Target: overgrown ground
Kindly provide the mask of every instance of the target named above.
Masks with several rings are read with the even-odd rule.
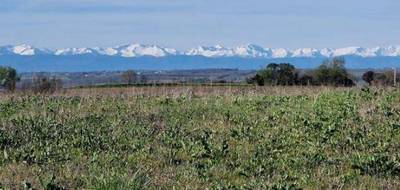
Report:
[[[3,96],[0,101],[0,186],[4,188],[17,188],[113,189],[247,189],[341,189],[397,189],[400,185],[400,90],[320,89],[291,89],[270,95],[259,93],[230,93],[235,95],[211,94],[207,96],[198,96],[194,93],[175,95],[137,96],[127,93],[116,93],[112,96],[90,93],[80,94],[75,92],[64,95],[48,96],[13,95]]]

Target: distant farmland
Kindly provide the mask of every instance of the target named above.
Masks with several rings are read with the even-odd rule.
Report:
[[[245,83],[247,79],[255,75],[257,71],[253,70],[223,69],[202,69],[200,70],[183,70],[161,71],[136,71],[138,75],[137,76],[136,82],[141,84],[170,83],[203,83],[207,84],[224,82],[231,83]],[[116,85],[124,83],[122,76],[123,71],[104,71],[102,72],[58,72],[26,73],[21,73],[21,82],[17,85],[21,86],[24,83],[30,83],[35,76],[40,75],[55,77],[62,80],[65,88],[82,86],[109,85]],[[361,77],[364,72],[368,71],[368,69],[360,69],[356,70],[349,70],[349,73],[353,76],[356,81],[362,81]],[[300,70],[300,72],[304,72],[308,70]],[[375,70],[379,72],[384,70]]]

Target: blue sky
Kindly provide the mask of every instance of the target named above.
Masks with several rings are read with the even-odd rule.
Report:
[[[0,0],[0,45],[26,43],[41,47],[57,48],[72,47],[111,46],[135,42],[149,44],[155,44],[182,49],[203,45],[209,45],[222,44],[226,46],[233,46],[252,43],[267,47],[280,47],[289,48],[312,47],[318,48],[327,47],[364,46],[368,47],[400,44],[400,0],[336,0],[332,1],[314,0],[167,0]]]

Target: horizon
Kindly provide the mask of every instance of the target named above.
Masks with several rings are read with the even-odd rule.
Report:
[[[246,2],[234,1],[227,3],[219,0],[215,1],[174,0],[170,1],[155,0],[149,1],[140,0],[134,2],[126,0],[116,0],[112,2],[101,0],[58,0],[33,0],[28,2],[21,0],[6,0],[0,7],[0,25],[2,29],[0,33],[0,45],[28,44],[36,47],[54,49],[78,47],[108,47],[135,42],[171,47],[182,50],[200,46],[213,46],[217,44],[222,44],[226,47],[234,47],[245,44],[256,44],[263,47],[295,49],[302,48],[314,48],[373,47],[383,47],[400,44],[400,26],[398,25],[400,1],[388,0],[378,2],[370,0],[365,1],[357,0],[349,2],[342,0],[331,2],[322,2],[314,0],[296,1],[283,0],[279,2],[271,1],[251,0]]]

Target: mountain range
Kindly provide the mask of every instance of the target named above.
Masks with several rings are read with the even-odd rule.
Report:
[[[317,49],[313,48],[286,49],[282,48],[265,48],[257,45],[251,44],[234,47],[226,47],[219,45],[208,47],[201,46],[187,50],[181,51],[171,48],[162,47],[157,45],[147,45],[134,43],[115,47],[69,48],[52,50],[43,48],[37,48],[27,44],[17,45],[0,46],[0,65],[7,65],[15,67],[21,71],[25,72],[32,71],[88,71],[129,69],[146,70],[150,69],[155,70],[222,68],[253,69],[257,69],[264,66],[270,62],[288,62],[303,68],[312,68],[318,66],[323,60],[339,56],[344,57],[347,61],[347,66],[351,68],[377,68],[398,67],[400,64],[400,46],[394,46],[367,48],[362,47],[330,48]]]
[[[376,47],[372,48],[354,47],[339,48],[335,49],[325,48],[321,49],[309,48],[301,48],[292,50],[281,48],[265,48],[257,45],[251,44],[230,48],[219,45],[207,47],[202,46],[184,51],[179,51],[172,48],[167,48],[155,45],[131,44],[113,47],[99,48],[100,47],[86,48],[69,48],[52,50],[48,49],[38,48],[25,44],[13,46],[0,46],[0,55],[20,55],[24,56],[45,55],[55,55],[59,56],[72,55],[88,55],[86,54],[111,56],[132,57],[148,56],[159,57],[184,55],[189,56],[220,57],[232,57],[255,58],[289,58],[298,57],[319,58],[317,57],[330,58],[340,56],[348,56],[371,57],[387,56],[394,57],[400,56],[400,46]]]

